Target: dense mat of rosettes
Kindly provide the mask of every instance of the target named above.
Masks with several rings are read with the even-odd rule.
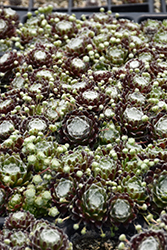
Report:
[[[167,97],[166,88],[167,78],[167,19],[162,21],[148,20],[138,24],[126,19],[120,19],[104,12],[93,14],[87,20],[83,15],[82,20],[77,20],[74,15],[52,12],[51,7],[37,10],[34,15],[28,13],[24,24],[20,23],[16,12],[10,9],[1,9],[0,16],[1,51],[0,64],[1,93],[0,99],[0,214],[3,218],[19,211],[27,211],[38,219],[48,216],[59,226],[66,221],[73,226],[70,232],[85,234],[88,230],[93,230],[103,237],[110,231],[110,235],[119,241],[116,249],[167,249],[167,216],[166,212],[167,202]],[[19,235],[25,233],[26,237],[30,237],[31,244],[28,249],[70,249],[67,236],[57,236],[57,242],[43,243],[40,233],[48,240],[49,234],[54,235],[54,225],[49,225],[49,233],[42,233],[43,227],[32,233],[26,232],[22,229],[1,230],[1,249],[25,249],[25,243],[19,243],[13,239],[18,236],[13,236],[19,230]],[[17,213],[13,219],[18,219]],[[54,246],[60,240],[59,245]]]

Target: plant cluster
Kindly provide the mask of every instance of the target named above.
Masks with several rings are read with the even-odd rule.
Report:
[[[30,212],[26,211],[17,211],[19,212],[12,213],[7,217],[4,223],[3,228],[0,232],[0,245],[1,249],[8,250],[12,249],[17,250],[24,250],[22,249],[28,250],[34,249],[52,250],[50,249],[57,250],[72,250],[72,245],[69,241],[67,236],[62,230],[57,227],[53,225],[49,224],[49,222],[43,219],[37,220]]]
[[[77,20],[75,16],[62,13],[52,12],[51,6],[44,8],[39,8],[34,14],[28,13],[25,23],[19,23],[13,10],[2,9],[0,17],[0,29],[4,31],[4,37],[0,41],[0,47],[3,54],[0,58],[0,77],[1,83],[0,108],[0,213],[2,217],[9,216],[15,212],[20,213],[26,211],[34,215],[36,220],[45,216],[52,217],[58,225],[66,221],[72,224],[73,230],[84,234],[89,230],[94,230],[104,237],[106,231],[110,229],[110,234],[120,239],[119,249],[166,249],[166,231],[167,183],[167,100],[166,96],[167,68],[167,20],[159,21],[149,19],[139,24],[129,20],[119,18],[103,11],[93,14],[87,19],[84,15],[81,20]],[[35,227],[29,235],[32,249],[69,249],[68,246],[62,248],[65,236],[53,236],[60,231],[51,224],[46,235],[46,239],[51,235],[61,242],[58,248],[54,247],[54,241],[44,245],[40,234],[45,236],[42,230],[47,231],[46,227],[38,227],[35,222]],[[2,234],[2,250],[5,244],[9,244],[10,249],[13,237],[11,233],[5,230]],[[7,25],[15,24],[12,35],[8,30]],[[122,236],[121,231],[126,233],[126,237]]]

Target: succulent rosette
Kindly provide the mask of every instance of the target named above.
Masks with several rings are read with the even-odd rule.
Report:
[[[165,43],[166,45],[166,39],[165,35],[167,28],[165,27],[161,27],[161,28],[157,30],[157,34],[156,32],[153,38],[153,41],[158,44],[160,45],[161,48],[161,45],[166,46]]]
[[[72,146],[85,145],[92,147],[94,146],[98,138],[98,122],[93,113],[88,113],[88,111],[84,110],[73,110],[73,111],[67,114],[66,115],[62,123],[62,126],[60,130],[61,141],[67,143],[68,143]]]
[[[106,83],[108,82],[110,77],[112,77],[112,73],[108,70],[102,70],[98,69],[100,70],[96,70],[92,72],[93,77],[95,82],[97,83],[101,81],[105,81],[103,82]]]
[[[165,62],[165,56],[167,55],[166,51],[166,47],[165,43],[163,43],[163,47],[161,43],[158,43],[158,40],[156,44],[156,42],[154,43],[153,44],[153,48],[155,48],[157,52],[156,54],[155,52],[155,59],[160,62]]]
[[[148,230],[147,230],[138,234],[137,234],[133,237],[132,238],[130,242],[130,246],[126,249],[133,250],[137,250],[142,249],[140,250],[147,249],[165,250],[167,249],[167,237],[165,232],[161,230],[154,230],[150,229]]]
[[[27,53],[25,60],[26,60],[27,64],[32,65],[33,68],[39,68],[45,65],[48,68],[52,65],[53,61],[53,60],[52,56],[49,50],[45,45],[38,43],[37,43],[31,51]]]
[[[146,163],[141,161],[142,160],[136,160],[134,154],[135,156],[135,152],[133,155],[134,149],[131,149],[133,150],[128,152],[130,153],[128,155],[130,156],[131,153],[132,152],[133,157],[129,157],[127,156],[126,155],[125,159],[122,159],[121,164],[121,165],[123,172],[129,172],[131,174],[136,174],[134,175],[139,176],[145,174],[146,174],[149,168],[149,163],[147,160]],[[125,150],[126,152],[126,149]]]
[[[149,94],[147,95],[148,101],[152,115],[151,113],[152,118],[156,117],[156,114],[160,113],[159,115],[160,117],[162,113],[163,114],[166,109],[166,107],[165,92],[159,85],[158,87],[159,83],[158,82],[158,86],[157,84],[155,80],[155,85],[154,87],[154,82],[152,88]]]
[[[114,22],[112,21],[116,20],[112,17],[114,16],[112,16],[107,13],[102,12],[100,13],[95,13],[93,14],[88,18],[96,22],[98,22],[102,24],[110,24]]]
[[[82,92],[86,91],[87,89],[91,89],[95,84],[96,83],[88,78],[80,79],[80,78],[78,79],[72,79],[74,80],[70,83],[72,84],[64,84],[62,83],[61,85],[62,91],[66,93],[70,93],[71,95],[75,97],[76,96]]]
[[[40,67],[41,68],[35,69],[28,75],[28,77],[31,83],[32,82],[36,82],[38,79],[38,81],[42,81],[44,80],[49,82],[50,81],[54,82],[55,78],[54,74],[54,70],[53,69]]]
[[[108,47],[107,46],[108,44],[109,46],[109,40],[111,35],[109,34],[107,29],[104,29],[104,33],[102,33],[98,34],[93,37],[93,42],[94,42],[96,51],[100,54],[99,55],[104,53],[106,53],[104,52],[108,50],[104,47]],[[107,45],[105,46],[104,45],[105,43]]]
[[[108,144],[108,148],[104,146],[101,146],[96,149],[94,156],[94,158],[91,165],[92,174],[94,177],[99,176],[103,179],[109,181],[114,181],[117,179],[120,167],[119,160],[118,162],[116,154],[113,149],[113,151],[112,150],[112,145],[110,144]]]
[[[8,137],[14,130],[14,126],[12,121],[3,120],[2,122],[1,120],[0,129],[0,135],[1,143],[4,139],[8,138]]]
[[[166,140],[165,138],[161,140],[158,140],[155,142],[149,145],[148,146],[143,153],[144,153],[144,157],[149,158],[151,160],[157,162],[155,161],[159,160],[163,162],[166,162],[167,156],[166,144]]]
[[[106,145],[112,150],[108,153],[115,159],[118,160],[119,168],[120,170],[117,172],[120,174],[129,173],[133,175],[139,176],[141,175],[142,176],[147,173],[148,170],[150,166],[149,167],[149,162],[147,159],[142,161],[139,157],[140,153],[142,153],[143,150],[141,145],[136,142],[134,138],[128,138],[128,137],[124,135],[121,137],[121,141],[118,137],[117,142],[117,143],[113,145],[112,144]]]
[[[127,174],[125,171],[123,175],[118,178],[118,183],[121,187],[121,191],[124,193],[128,193],[131,199],[135,201],[139,206],[145,204],[149,205],[150,203],[150,199],[148,190],[147,185],[147,184],[143,179],[138,177],[131,173],[132,174]]]
[[[50,23],[52,23],[53,19],[58,18],[59,18],[60,21],[65,20],[69,21],[70,19],[70,15],[66,13],[60,12],[50,12],[52,13],[47,13],[46,17],[48,21],[48,23],[52,24]]]
[[[3,244],[7,246],[6,247],[5,249],[10,249],[12,248],[14,250],[24,250],[27,246],[28,248],[29,243],[28,242],[29,235],[27,231],[17,230],[10,231],[5,229],[3,229],[3,237],[2,241],[5,243]]]
[[[72,250],[72,245],[70,244],[68,239],[66,235],[62,230],[57,227],[46,224],[44,220],[43,223],[39,221],[37,221],[35,222],[36,226],[35,229],[31,230],[29,238],[30,240],[30,247],[35,250],[39,249],[44,250],[50,249],[53,250]],[[39,222],[38,224],[36,223]],[[32,227],[33,229],[33,224]]]
[[[25,135],[29,134],[33,134],[35,135],[39,133],[37,132],[41,132],[45,134],[48,132],[49,125],[50,123],[48,119],[45,116],[41,115],[33,115],[35,116],[30,116],[24,119],[20,125],[19,129],[22,134]]]
[[[92,88],[93,89],[88,89],[81,93],[76,97],[77,104],[78,104],[88,110],[90,109],[92,111],[96,113],[100,113],[103,109],[108,104],[110,99],[109,96],[108,96],[100,91],[96,91],[96,90]]]
[[[162,112],[164,111],[160,112],[156,115],[156,116],[152,118],[153,129],[152,129],[151,133],[153,137],[154,138],[158,139],[165,138],[167,137],[166,124],[167,119],[166,112]]]
[[[13,51],[6,52],[2,57],[1,55],[0,62],[0,71],[4,73],[8,71],[10,71],[15,68],[21,63],[22,59],[22,57],[18,55],[18,53],[17,52],[13,50]]]
[[[107,220],[107,200],[108,196],[107,192],[107,188],[104,184],[104,181],[99,177],[95,178],[91,177],[86,181],[84,182],[81,188],[79,187],[76,191],[76,195],[73,200],[73,207],[71,213],[72,219],[77,222],[83,222],[86,227],[91,228],[100,228],[104,225]]]
[[[6,208],[8,201],[9,198],[12,194],[12,189],[8,186],[5,185],[0,182],[0,215],[2,216],[6,214]]]
[[[95,34],[99,34],[98,23],[92,20],[86,19],[85,19],[84,15],[83,18],[84,22],[82,24],[82,28],[87,30],[89,35],[89,36],[93,37]]]
[[[123,28],[127,31],[140,31],[140,25],[137,23],[132,22],[128,19],[122,19],[122,18],[118,20],[118,25],[117,29],[120,30],[124,29]]]
[[[54,137],[50,136],[49,136],[45,138],[42,136],[37,137],[32,135],[26,138],[25,139],[23,143],[22,153],[25,155],[38,154],[39,152],[44,154],[47,157],[54,156],[58,158],[58,154],[57,150],[58,146],[57,142],[54,141]]]
[[[18,130],[17,130],[15,131],[5,140],[3,142],[1,145],[1,149],[0,151],[3,152],[11,154],[14,152],[17,153],[19,153],[22,159],[23,159],[23,153],[22,155],[21,151],[23,144],[24,138],[20,135]]]
[[[155,76],[156,77],[157,77],[159,73],[163,73],[166,69],[167,71],[167,62],[164,60],[160,59],[158,60],[159,59],[151,61],[150,66],[151,73],[152,71]]]
[[[6,206],[6,210],[8,214],[12,212],[15,212],[21,210],[22,208],[23,203],[24,199],[22,192],[21,193],[18,189],[14,188],[16,189],[13,189],[13,191],[8,200],[8,202]]]
[[[11,111],[15,110],[16,106],[19,106],[23,104],[23,102],[20,92],[20,90],[14,89],[15,90],[11,90],[5,93],[1,94],[0,105],[0,113],[2,117],[2,114],[6,114],[11,112]]]
[[[145,48],[145,43],[149,42],[148,41],[148,38],[144,37],[142,32],[137,28],[139,27],[141,27],[136,24],[132,25],[132,23],[126,24],[125,27],[120,26],[120,31],[119,29],[117,36],[115,37],[119,37],[121,40],[121,44],[123,48],[125,48],[128,53],[129,57],[131,57],[131,52],[134,53],[131,51],[139,50],[143,48]],[[111,41],[113,41],[112,39]],[[127,58],[128,60],[128,57]]]
[[[135,106],[136,104],[136,106],[145,104],[146,100],[146,96],[137,89],[136,91],[128,93],[127,96],[128,94],[127,98],[130,103]]]
[[[10,230],[15,229],[20,230],[24,230],[28,231],[29,229],[30,224],[34,222],[35,220],[35,218],[33,214],[32,214],[28,211],[18,211],[14,213],[10,213],[8,216],[5,220],[3,227],[4,229],[8,229]]]
[[[56,98],[48,101],[46,106],[44,110],[45,110],[44,114],[53,124],[56,121],[61,121],[65,116],[68,113],[75,108],[75,103],[73,104],[69,101],[73,99],[70,99],[68,96],[66,99],[65,95],[63,98],[59,98],[59,99]]]
[[[0,20],[0,39],[12,38],[10,37],[15,36],[16,36],[16,29],[19,22],[19,17],[17,13],[17,12],[10,8],[6,8],[2,9],[1,7]]]
[[[11,8],[3,8],[2,6],[2,10],[0,14],[2,18],[3,16],[9,19],[10,20],[15,21],[15,25],[17,26],[19,22],[19,16],[15,10]]]
[[[143,74],[132,72],[131,73],[129,69],[126,73],[126,75],[124,71],[123,70],[122,75],[123,76],[120,80],[124,89],[124,93],[123,91],[122,95],[128,92],[130,93],[131,92],[136,90],[137,89],[143,94],[149,94],[152,89],[152,75],[147,72],[143,72],[145,73]],[[121,74],[121,72],[118,71],[119,74]]]
[[[8,87],[9,90],[14,89],[22,89],[22,91],[25,85],[26,83],[27,85],[27,82],[25,78],[23,76],[19,75],[17,76],[16,74],[15,77],[12,78],[10,82],[10,86],[9,84]]]
[[[28,43],[34,39],[35,38],[41,37],[44,35],[46,28],[46,26],[47,22],[43,14],[38,14],[35,16],[34,16],[30,14],[28,15],[27,16],[27,20],[25,20],[24,27],[22,27],[17,31],[19,39],[20,40],[16,43],[17,47],[22,48],[24,48],[24,46],[28,46]],[[47,32],[51,33],[51,26],[49,26]]]
[[[1,117],[0,120],[0,140],[1,142],[8,138],[12,133],[16,128],[17,130],[21,121],[21,118],[19,116],[15,115],[8,115],[5,117]]]
[[[75,35],[78,31],[77,25],[73,22],[68,20],[61,20],[57,22],[57,19],[55,23],[53,22],[51,23],[52,27],[52,34],[60,35],[59,36],[61,39],[65,36],[65,35],[69,37],[67,38],[71,38],[75,36],[74,33]],[[74,19],[75,21],[75,18]]]
[[[150,62],[155,59],[156,55],[155,50],[154,52],[153,48],[147,47],[148,48],[144,47],[146,48],[142,48],[136,51],[135,57],[136,57],[143,61],[144,62]]]
[[[53,14],[53,12],[46,15],[46,19],[49,25],[51,25],[51,35],[54,36],[55,34],[55,38],[62,39],[60,40],[65,41],[64,37],[72,38],[75,37],[78,31],[78,30],[75,20],[76,22],[76,18],[65,13],[55,12]]]
[[[128,50],[124,48],[120,45],[121,46],[113,46],[109,47],[106,51],[106,58],[107,58],[109,63],[113,66],[119,66],[124,65],[127,60],[128,52]]]
[[[49,136],[45,138],[44,137],[43,135],[37,136],[32,135],[24,139],[23,146],[21,150],[21,154],[23,154],[27,161],[28,166],[33,169],[34,173],[39,173],[44,171],[44,172],[51,168],[53,171],[58,170],[61,165],[59,162],[60,156],[66,152],[68,148],[68,145],[59,146],[54,137],[53,136]]]
[[[103,85],[99,88],[103,91],[105,91],[105,92],[110,98],[110,100],[109,105],[106,106],[104,110],[110,109],[107,111],[112,110],[112,114],[114,112],[115,108],[115,104],[120,100],[121,94],[120,95],[122,87],[119,81],[118,82],[114,80],[112,81],[111,82],[106,84],[107,85]],[[106,115],[104,111],[104,113],[105,117],[107,117],[107,112]]]
[[[51,165],[52,173],[52,177],[50,187],[51,192],[52,196],[52,202],[58,209],[61,213],[62,214],[68,214],[71,209],[70,206],[71,208],[72,201],[76,193],[76,190],[80,184],[80,182],[82,186],[82,184],[89,176],[91,172],[91,168],[93,159],[93,155],[92,155],[90,150],[86,150],[80,146],[72,151],[72,150],[68,151],[61,155],[59,160],[55,158],[53,158]]]
[[[160,21],[156,20],[149,19],[147,20],[142,22],[141,25],[141,29],[143,30],[144,34],[146,34],[150,39],[151,41],[152,39],[152,37],[157,33],[160,28],[160,23],[161,25]]]
[[[111,223],[115,225],[127,225],[133,221],[137,216],[137,210],[136,206],[134,202],[127,193],[115,193],[117,194],[112,194],[110,198],[108,200],[108,216]]]
[[[135,107],[137,106],[133,105],[132,107],[130,103],[123,104],[123,102],[118,102],[115,109],[115,116],[116,120],[121,128],[122,133],[127,135],[130,137],[134,137],[135,139],[136,140],[142,143],[149,143],[151,139],[150,136],[150,130],[152,127],[148,121],[149,121],[149,117],[148,117],[146,112],[146,115],[140,106]]]
[[[107,123],[109,124],[105,124],[105,122],[104,121],[102,128],[101,126],[101,130],[99,134],[100,142],[101,145],[105,145],[110,144],[108,143],[115,144],[116,142],[116,140],[120,138],[120,134],[119,127],[115,126],[113,122],[112,121],[112,120]],[[108,106],[108,109],[107,107],[103,113],[107,119],[111,119],[112,115],[113,115],[113,111]]]
[[[91,46],[92,48],[92,41],[90,37],[88,35],[88,37],[83,35],[79,35],[69,41],[66,46],[67,54],[67,55],[72,56],[82,56],[87,54],[88,52],[88,46]]]
[[[71,56],[73,57],[66,57],[68,58],[64,60],[63,66],[64,70],[67,70],[71,76],[77,76],[79,77],[87,71],[89,66],[89,62],[86,62],[82,59],[84,58],[77,57]]]
[[[16,153],[11,154],[13,155],[6,154],[2,154],[1,152],[0,157],[1,161],[0,172],[1,179],[4,184],[12,187],[24,185],[26,185],[30,179],[31,177],[31,172],[30,170],[22,160],[20,157],[20,154]]]
[[[37,69],[31,70],[28,74],[26,78],[27,84],[26,83],[27,92],[26,94],[30,96],[33,101],[35,101],[35,104],[37,104],[41,103],[51,96],[54,96],[60,94],[60,81],[58,80],[57,73],[55,77],[54,70],[50,68],[40,67]],[[27,71],[26,73],[23,74],[27,74]]]
[[[52,197],[52,202],[53,206],[57,206],[56,207],[61,214],[62,216],[67,215],[69,214],[69,210],[72,203],[73,198],[74,198],[78,183],[77,178],[73,177],[73,176],[66,173],[57,173],[55,177],[51,179],[50,189]]]
[[[66,168],[69,169],[70,173],[75,173],[80,170],[81,171],[82,171],[85,173],[91,169],[91,167],[94,157],[91,150],[87,148],[81,147],[83,146],[79,146],[72,150],[70,150],[61,155],[60,159],[60,163],[61,163],[57,170],[61,172],[63,171],[61,170],[65,171]]]
[[[154,174],[153,179],[152,185],[150,185],[150,189],[153,197],[153,201],[157,208],[162,209],[166,207],[167,201],[167,193],[166,189],[167,175],[167,171],[165,170],[158,174]]]
[[[136,154],[137,154],[142,151],[142,146],[136,142],[134,138],[133,137],[129,137],[125,135],[122,135],[121,138],[121,140],[118,139],[116,144],[114,144],[112,148],[116,154],[116,158],[117,158],[122,161],[128,163],[128,161],[135,160],[137,161]]]
[[[37,108],[39,102],[41,101],[41,102],[47,99],[48,98],[52,88],[50,86],[48,82],[43,79],[38,81],[38,80],[34,83],[35,82],[31,82],[28,84],[27,91],[27,95],[32,99],[31,102],[30,110],[32,109],[31,107],[35,107],[33,106],[34,104]],[[42,108],[41,109],[42,111]]]
[[[137,70],[141,71],[145,71],[144,70],[145,63],[141,60],[137,59],[139,58],[133,58],[135,59],[128,60],[125,65],[125,67],[126,69],[131,71],[134,72]]]

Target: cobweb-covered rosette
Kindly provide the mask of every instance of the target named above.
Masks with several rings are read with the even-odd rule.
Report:
[[[73,111],[67,114],[64,119],[62,123],[62,126],[60,130],[60,137],[61,137],[60,141],[64,143],[65,142],[69,143],[72,147],[79,145],[87,145],[91,147],[93,147],[95,144],[97,140],[98,136],[98,122],[93,113],[89,113],[85,110],[79,111],[81,110],[73,110]]]
[[[104,184],[100,177],[94,178],[90,177],[87,181],[87,182],[83,183],[82,187],[77,189],[76,191],[76,195],[73,200],[72,217],[73,220],[79,222],[77,221],[83,222],[86,227],[91,228],[101,228],[103,224],[107,221],[107,198],[108,198],[106,186],[102,185]]]
[[[10,71],[15,68],[21,63],[22,59],[22,57],[20,56],[18,56],[17,52],[13,50],[14,51],[6,52],[0,59],[0,72],[4,72],[4,73],[8,71]]]
[[[19,116],[15,115],[6,115],[5,117],[1,117],[0,120],[0,141],[1,143],[10,136],[15,129],[18,129],[19,125],[21,121],[21,118]]]
[[[144,112],[140,106],[133,106],[129,103],[124,104],[121,102],[120,102],[116,105],[115,114],[116,120],[117,120],[119,125],[120,125],[122,133],[134,138],[138,141],[145,143],[149,143],[151,139],[150,136],[150,128],[151,126],[149,122],[149,118]]]
[[[28,211],[18,211],[14,213],[10,213],[6,219],[5,218],[4,227],[6,229],[12,230],[13,229],[25,230],[29,231],[29,227],[31,223],[35,221],[35,218],[33,214],[32,214]]]
[[[27,248],[29,244],[28,241],[28,237],[29,235],[27,231],[20,230],[16,230],[10,231],[6,229],[3,229],[3,233],[2,237],[1,242],[3,242],[5,247],[5,250],[11,249],[16,250],[23,250]],[[0,246],[1,248],[1,244]],[[2,248],[3,250],[3,247]]]
[[[128,193],[131,199],[135,201],[138,206],[145,204],[150,205],[150,199],[147,185],[143,178],[141,176],[140,178],[136,176],[132,173],[127,174],[125,171],[123,174],[119,176],[117,181],[118,185],[117,188],[121,189],[121,192],[124,193]]]
[[[41,132],[45,134],[48,132],[49,125],[50,123],[48,119],[45,116],[41,115],[33,115],[35,116],[30,116],[24,119],[20,125],[19,129],[21,133],[25,135],[29,134],[38,134],[38,132]]]
[[[19,17],[16,11],[10,8],[3,8],[1,9],[0,18],[0,39],[12,38],[10,37],[15,36],[16,36],[16,29],[18,25],[19,21]]]
[[[77,104],[78,104],[84,107],[85,109],[90,110],[96,113],[100,113],[103,109],[108,104],[110,99],[109,96],[103,93],[92,88],[93,89],[88,89],[81,93],[76,97]]]
[[[70,56],[72,57],[68,57],[65,59],[64,60],[63,66],[64,70],[67,70],[71,76],[75,76],[79,77],[86,72],[87,72],[87,71],[89,67],[89,62],[85,62],[82,58],[78,57]]]
[[[121,225],[126,225],[132,222],[137,216],[137,210],[134,202],[127,193],[121,193],[123,194],[117,193],[115,195],[113,194],[109,200],[108,209],[109,215],[109,219],[114,225],[118,225],[123,224]]]
[[[88,49],[87,46],[90,45],[88,46],[92,45],[92,41],[91,38],[83,35],[78,35],[78,36],[72,39],[67,43],[66,48],[66,54],[70,56],[79,56],[86,55],[88,53]]]
[[[162,164],[162,168],[160,164],[160,166],[156,168],[152,168],[148,173],[146,177],[146,182],[147,180],[149,191],[150,189],[150,194],[152,198],[152,203],[153,201],[152,208],[154,208],[155,207],[157,211],[159,211],[165,208],[167,204],[167,192],[166,188],[167,178],[167,168],[166,164]],[[153,172],[154,170],[155,172],[155,173]]]
[[[26,54],[25,60],[28,65],[32,65],[33,68],[39,68],[45,65],[48,69],[53,64],[53,60],[51,52],[50,52],[48,47],[43,44],[37,43],[34,47],[34,49],[30,50],[31,51]]]
[[[5,93],[1,94],[0,99],[0,112],[1,116],[4,114],[10,113],[14,110],[16,106],[19,106],[23,104],[23,100],[21,95],[21,91],[18,89],[14,89],[12,90],[11,90]]]
[[[2,182],[7,185],[13,187],[17,186],[21,186],[22,184],[26,185],[30,179],[31,177],[31,172],[29,168],[23,161],[21,158],[19,153],[14,153],[10,155],[7,152],[6,154],[2,153],[0,155],[1,164],[2,163],[0,167],[0,174]]]
[[[44,220],[42,221],[38,220],[40,221],[36,221],[34,224],[32,223],[30,235],[29,240],[30,238],[30,247],[35,250],[41,249],[46,250],[48,249],[53,250],[72,250],[72,246],[69,241],[66,234],[60,229],[58,227],[50,225],[50,224],[45,222]]]
[[[144,232],[137,234],[133,237],[132,238],[130,242],[130,247],[128,247],[128,250],[135,250],[142,249],[140,250],[148,249],[165,250],[167,249],[167,237],[166,233],[163,232],[165,231],[157,230],[153,230],[151,229]]]
[[[153,137],[153,138],[157,139],[166,138],[167,136],[167,125],[166,127],[167,121],[167,117],[166,112],[162,112],[164,111],[160,112],[154,117],[153,117],[151,121],[153,125],[153,129],[152,129],[151,133]]]
[[[57,173],[55,177],[53,178],[52,178],[50,187],[52,198],[52,204],[57,207],[58,210],[63,216],[69,213],[69,211],[71,204],[76,192],[77,186],[79,183],[75,177],[76,176],[71,175],[67,173]]]

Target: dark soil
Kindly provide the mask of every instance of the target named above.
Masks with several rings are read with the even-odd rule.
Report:
[[[73,250],[104,250],[111,250],[116,249],[116,242],[110,239],[96,238],[90,238],[86,237],[81,239],[80,238],[75,241],[74,240]]]

